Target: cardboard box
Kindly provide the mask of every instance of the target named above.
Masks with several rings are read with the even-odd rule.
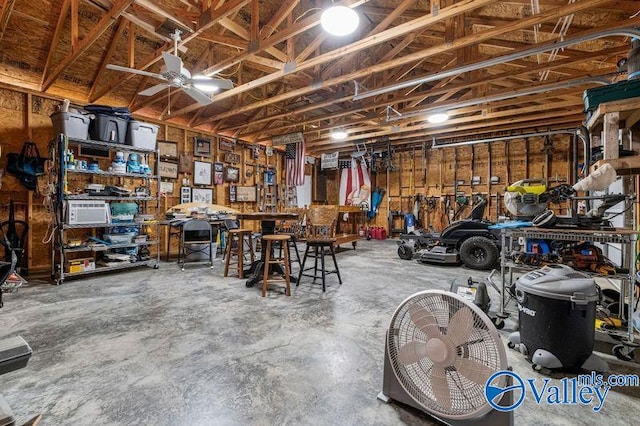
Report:
[[[74,259],[68,261],[68,273],[74,273],[88,271],[95,270],[95,260],[92,258],[84,258],[82,259]]]

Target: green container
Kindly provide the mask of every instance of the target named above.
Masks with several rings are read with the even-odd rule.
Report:
[[[605,86],[584,90],[583,97],[585,108],[585,112],[589,114],[596,110],[600,104],[613,101],[637,97],[640,97],[640,79],[623,81]]]

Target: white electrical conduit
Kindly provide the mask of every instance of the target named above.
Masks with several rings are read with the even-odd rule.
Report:
[[[401,120],[417,116],[422,116],[429,113],[466,107],[486,103],[498,101],[550,91],[558,89],[587,84],[598,84],[607,85],[611,83],[603,76],[597,77],[588,77],[549,84],[541,85],[530,89],[516,90],[505,93],[462,101],[442,104],[437,106],[407,113],[397,116],[391,116],[387,118],[387,122]]]
[[[640,30],[633,28],[623,28],[607,30],[594,34],[590,34],[576,37],[565,40],[555,40],[533,48],[507,55],[501,56],[449,70],[437,73],[378,89],[364,92],[357,93],[352,100],[359,100],[424,83],[425,83],[492,66],[501,64],[533,55],[550,50],[563,48],[575,44],[600,38],[612,36],[619,36],[640,38]]]
[[[569,134],[573,135],[577,133],[577,129],[566,129],[563,130],[540,132],[524,134],[520,134],[500,137],[480,139],[454,143],[447,143],[437,144],[435,138],[432,141],[431,149],[445,148],[472,145],[483,143],[489,143],[508,140],[529,138],[534,137],[549,136],[561,134]]]

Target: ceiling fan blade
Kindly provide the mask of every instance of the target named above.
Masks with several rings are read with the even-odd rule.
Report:
[[[405,366],[413,364],[420,361],[427,356],[426,343],[418,341],[411,341],[402,346],[399,350],[398,356],[400,363]]]
[[[167,88],[171,86],[169,84],[161,83],[148,88],[140,92],[139,91],[139,95],[144,96],[152,96]]]
[[[450,321],[446,334],[448,338],[450,338],[453,344],[457,346],[466,342],[473,330],[473,324],[474,324],[472,311],[468,308],[464,307],[455,312]]]
[[[108,64],[106,67],[107,69],[119,71],[132,73],[147,76],[156,78],[163,79],[163,76],[160,74],[135,69],[121,66],[112,64]]]
[[[409,309],[410,318],[416,326],[419,329],[429,338],[436,338],[442,336],[437,322],[433,315],[426,309],[418,306],[419,305],[412,305]]]
[[[447,379],[447,375],[446,371],[443,367],[439,367],[434,365],[431,370],[430,379],[434,396],[437,402],[445,409],[450,410],[451,408],[451,395],[449,385]]]
[[[163,58],[168,72],[173,72],[179,75],[182,74],[182,61],[179,57],[174,55],[167,52],[162,52]]]
[[[478,362],[467,358],[458,358],[454,364],[458,372],[469,380],[481,386],[484,386],[489,378],[495,371],[489,367]]]
[[[212,99],[206,94],[192,87],[184,86],[182,88],[185,92],[188,95],[198,102],[199,104],[204,105],[208,105],[213,103]]]

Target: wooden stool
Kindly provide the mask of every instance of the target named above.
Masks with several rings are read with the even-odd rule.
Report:
[[[292,238],[288,235],[274,234],[276,235],[263,235],[262,238],[265,243],[264,264],[264,274],[262,288],[262,297],[265,297],[269,280],[269,275],[270,265],[275,264],[283,265],[285,272],[284,281],[286,284],[286,295],[290,297],[290,261],[288,241]],[[272,257],[272,242],[280,243],[281,251],[285,255],[278,257]]]
[[[252,264],[255,260],[255,256],[251,239],[252,234],[252,230],[248,229],[230,229],[228,232],[228,236],[226,244],[224,277],[227,277],[229,268],[232,261],[232,257],[236,256],[236,261],[238,269],[238,277],[243,279],[244,253],[244,249],[245,243],[248,247],[248,252],[249,250]],[[234,242],[236,242],[236,246],[235,249],[233,248]]]

